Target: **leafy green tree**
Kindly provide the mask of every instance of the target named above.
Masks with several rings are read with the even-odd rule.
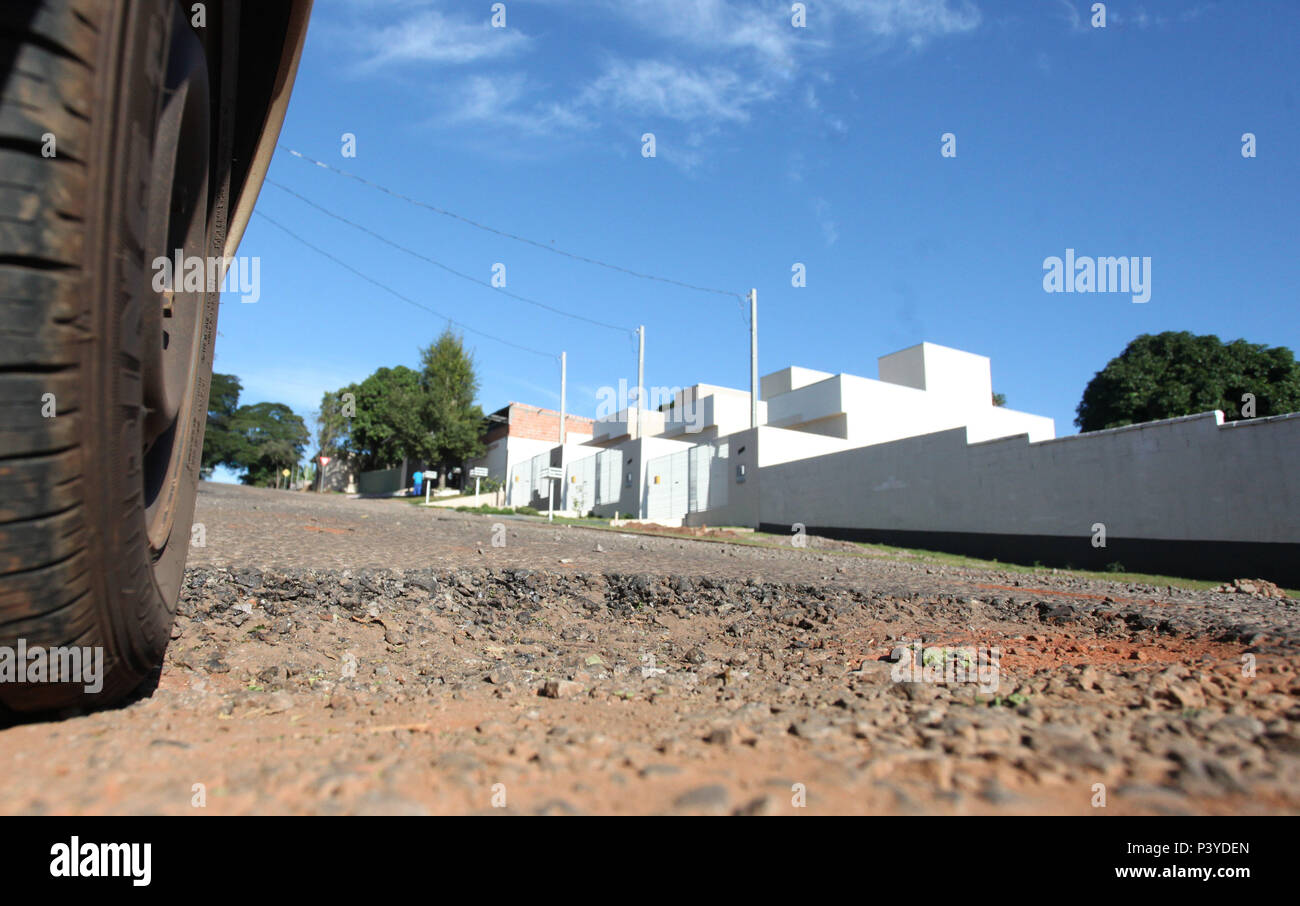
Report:
[[[1300,367],[1290,349],[1249,343],[1240,339],[1225,344],[1215,335],[1195,335],[1187,331],[1140,335],[1088,383],[1076,412],[1075,424],[1085,432],[1221,409],[1228,421],[1250,416],[1243,412],[1245,394],[1253,394],[1255,417],[1300,411]]]
[[[992,393],[992,405],[996,407],[1006,407],[1006,398],[1004,394],[996,392]]]
[[[355,414],[352,418],[346,442],[347,449],[361,470],[387,468],[400,464],[405,457],[421,460],[431,457],[432,445],[426,421],[427,403],[420,374],[404,366],[380,368],[358,385],[349,385],[338,392],[351,392],[355,397]]]
[[[439,487],[445,487],[448,470],[481,453],[483,449],[481,437],[484,414],[475,401],[479,387],[472,355],[466,352],[461,338],[447,328],[435,342],[421,351],[422,370],[419,378],[425,394],[425,422],[431,434],[431,446],[428,457],[437,468]]]
[[[230,465],[238,458],[241,442],[240,437],[231,430],[231,421],[237,409],[242,386],[238,376],[227,374],[213,374],[210,388],[208,409],[201,461],[201,473],[206,479],[217,465]]]
[[[349,385],[337,391],[323,394],[319,410],[313,414],[317,454],[335,457],[347,454],[351,418],[354,414],[355,404],[356,385]]]
[[[282,469],[290,468],[299,461],[310,437],[303,420],[283,403],[262,402],[252,405],[240,406],[231,418],[231,429],[240,439],[240,448],[233,464],[244,471],[240,481],[250,485],[275,485]]]

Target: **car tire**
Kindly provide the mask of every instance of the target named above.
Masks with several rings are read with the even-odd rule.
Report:
[[[101,677],[0,675],[0,704],[24,713],[109,704],[125,697],[160,668],[171,633],[190,538],[216,332],[219,290],[207,282],[191,291],[159,292],[159,258],[215,256],[224,219],[222,195],[212,190],[216,145],[206,38],[176,0],[6,0],[0,7],[0,419],[0,650],[78,648],[102,655]]]

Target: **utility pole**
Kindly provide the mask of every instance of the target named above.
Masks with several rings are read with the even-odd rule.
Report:
[[[560,356],[561,376],[561,394],[559,432],[560,454],[560,464],[562,468],[565,464],[566,458],[564,446],[566,433],[566,392],[567,370],[567,353],[562,351]],[[550,503],[549,495],[550,487],[548,482],[548,508]],[[551,521],[550,513],[548,509],[548,521]]]
[[[750,307],[750,326],[751,414],[751,428],[758,428],[758,350],[757,327],[757,292],[755,288],[751,288],[749,295]]]
[[[638,329],[639,344],[636,396],[636,437],[641,438],[642,417],[641,413],[644,388],[644,361],[645,339],[645,328],[642,324]]]

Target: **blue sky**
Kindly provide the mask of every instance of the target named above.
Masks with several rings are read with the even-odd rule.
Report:
[[[803,29],[791,25],[791,4],[710,0],[506,0],[506,28],[490,27],[491,2],[318,0],[281,143],[314,158],[493,227],[625,267],[759,298],[760,374],[791,365],[876,377],[876,357],[926,340],[990,356],[995,386],[1014,408],[1055,417],[1058,434],[1074,433],[1073,412],[1087,381],[1139,333],[1181,329],[1300,349],[1297,200],[1300,196],[1300,3],[1108,2],[1106,28],[1090,27],[1090,1],[809,0]],[[333,219],[268,184],[257,209],[363,273],[466,325],[554,355],[568,350],[570,411],[594,416],[599,387],[635,379],[634,327],[647,325],[646,385],[720,384],[748,388],[748,334],[739,299],[628,277],[469,227],[279,152],[269,178],[381,235],[485,282],[501,262],[510,292],[627,329],[620,332],[559,316],[458,278]],[[322,396],[383,366],[410,365],[447,322],[396,299],[255,216],[239,251],[261,259],[261,299],[252,305],[224,296],[215,369],[241,377],[245,402],[283,401],[305,416]],[[558,407],[558,361],[466,333],[479,367],[485,411],[515,401]],[[1043,290],[1043,260],[1072,247],[1078,255],[1151,257],[1151,301],[1135,305],[1127,294],[1049,294]],[[942,134],[956,136],[956,158],[940,156]],[[1244,132],[1256,134],[1257,157],[1241,156]],[[806,265],[807,287],[791,286],[792,264]],[[343,158],[343,133],[356,135],[356,158]],[[642,156],[642,134],[655,134],[656,157]]]

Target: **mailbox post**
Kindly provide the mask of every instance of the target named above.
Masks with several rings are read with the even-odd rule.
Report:
[[[548,522],[553,521],[554,485],[554,481],[562,480],[563,476],[563,469],[556,467],[547,467],[541,471],[541,476],[547,480],[548,494]]]
[[[488,475],[488,469],[485,467],[475,467],[470,470],[469,475],[475,479],[475,497],[479,496],[480,488],[480,479]]]

